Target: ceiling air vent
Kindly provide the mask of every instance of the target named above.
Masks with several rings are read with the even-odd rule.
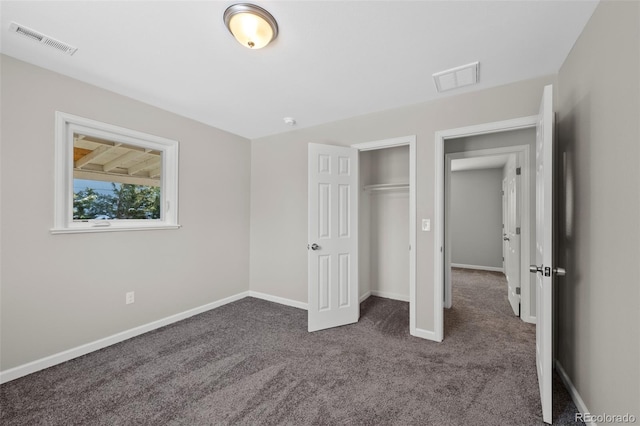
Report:
[[[433,74],[434,81],[438,92],[442,92],[478,83],[479,77],[479,62],[475,62]]]
[[[73,55],[78,49],[68,44],[45,35],[22,25],[12,22],[10,25],[10,31],[29,39],[48,46],[63,52],[69,55]]]

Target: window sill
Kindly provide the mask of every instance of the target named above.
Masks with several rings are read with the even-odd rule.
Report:
[[[125,226],[119,225],[82,227],[64,228],[53,228],[50,230],[51,234],[63,234],[86,233],[109,232],[135,231],[154,230],[170,230],[179,229],[182,225],[151,224],[149,225],[131,225]]]

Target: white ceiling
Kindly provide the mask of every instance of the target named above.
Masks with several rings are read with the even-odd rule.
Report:
[[[451,172],[481,169],[486,169],[501,168],[505,166],[510,156],[515,154],[500,154],[502,155],[497,155],[473,157],[466,158],[454,159],[451,162]]]
[[[597,1],[254,1],[269,10],[279,23],[280,33],[274,43],[256,52],[243,47],[232,38],[223,23],[223,13],[232,1],[1,1],[1,47],[4,54],[38,65],[251,139],[292,129],[283,123],[284,116],[294,117],[300,128],[522,80],[556,73],[597,5]],[[432,73],[480,60],[480,84],[440,94],[436,93]],[[79,48],[72,57],[8,32],[11,20]]]

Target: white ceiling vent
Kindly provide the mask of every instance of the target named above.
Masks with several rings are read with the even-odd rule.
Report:
[[[433,74],[434,81],[438,92],[442,92],[478,83],[479,77],[479,62],[475,62]]]
[[[56,49],[72,56],[78,49],[68,44],[45,35],[32,29],[16,23],[17,22],[11,22],[9,30],[21,36]]]

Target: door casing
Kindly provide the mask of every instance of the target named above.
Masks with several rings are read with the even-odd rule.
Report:
[[[521,192],[521,179],[517,172],[519,166],[522,171],[522,164],[517,161],[513,156],[508,161],[504,171],[508,181],[505,190],[507,205],[507,215],[503,217],[503,221],[506,225],[503,231],[504,246],[506,250],[505,256],[507,260],[504,271],[507,280],[508,288],[508,298],[513,311],[516,316],[520,317],[521,313],[521,299],[528,300],[529,292],[528,280],[521,274],[527,270],[524,256],[521,252],[522,248],[521,245],[522,235],[526,230],[521,220],[522,212],[522,208],[521,203],[524,201]],[[526,291],[517,292],[523,288],[528,289]],[[521,232],[518,232],[518,227],[520,227]],[[526,176],[521,174],[522,179]]]
[[[444,250],[445,244],[445,225],[444,221],[445,215],[445,164],[444,143],[450,139],[495,133],[522,129],[535,128],[539,116],[535,115],[520,118],[446,130],[435,132],[435,190],[433,231],[434,229],[434,251],[435,255],[434,264],[434,281],[433,292],[434,314],[434,329],[431,340],[442,341],[444,337],[444,294],[445,284],[444,280],[445,260]]]

